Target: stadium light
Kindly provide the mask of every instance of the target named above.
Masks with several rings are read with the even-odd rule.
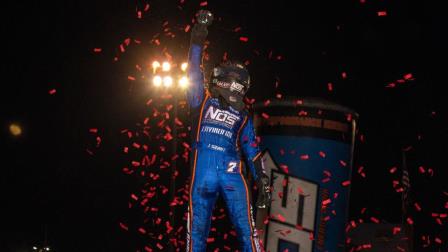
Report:
[[[153,85],[157,87],[161,86],[163,81],[161,77],[157,75],[157,77],[156,75],[153,79]]]
[[[185,76],[184,76],[180,78],[178,83],[180,87],[180,88],[185,89],[188,87],[189,81],[187,77]]]
[[[158,61],[154,61],[152,64],[154,74],[157,70],[157,68],[161,67],[160,66],[160,63]]]
[[[170,87],[172,85],[173,81],[172,77],[168,76],[165,76],[163,79],[163,83],[165,87]]]
[[[188,66],[188,62],[176,63],[170,63],[168,60],[164,61],[159,61],[155,60],[152,64],[153,72],[152,79],[152,83],[154,87],[160,87],[162,86],[166,88],[174,87],[179,89],[184,90],[189,87],[189,80],[186,73]]]
[[[181,66],[181,70],[184,72],[187,70],[188,64],[189,63],[184,62],[186,63],[182,63]]]
[[[171,66],[169,62],[168,62],[163,62],[162,67],[162,71],[168,72],[169,70],[170,72]]]

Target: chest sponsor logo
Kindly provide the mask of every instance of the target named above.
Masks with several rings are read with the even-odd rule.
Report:
[[[225,110],[221,110],[212,106],[210,106],[207,111],[205,115],[205,119],[214,121],[226,124],[232,127],[234,126],[236,122],[241,118]]]

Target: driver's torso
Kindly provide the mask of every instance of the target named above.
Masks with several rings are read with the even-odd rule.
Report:
[[[220,106],[218,99],[212,98],[208,95],[205,95],[203,103],[199,107],[194,109],[198,111],[192,111],[192,127],[193,144],[200,148],[205,148],[227,153],[237,153],[239,148],[240,133],[247,119],[244,111],[240,112],[230,107],[225,109]]]

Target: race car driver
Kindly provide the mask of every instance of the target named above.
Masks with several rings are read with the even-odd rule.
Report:
[[[250,191],[243,174],[243,161],[248,166],[259,190],[256,207],[265,208],[270,200],[269,179],[264,170],[260,150],[257,144],[252,120],[245,108],[243,98],[250,85],[250,79],[249,74],[244,65],[236,62],[224,62],[215,67],[208,84],[204,85],[204,78],[201,66],[203,45],[208,33],[207,26],[211,24],[213,17],[209,11],[199,11],[197,15],[197,22],[192,29],[189,54],[188,71],[190,83],[187,93],[187,97],[192,118],[192,150],[190,158],[192,170],[189,199],[187,246],[187,251],[201,252],[206,250],[206,242],[209,232],[212,212],[218,195],[222,196],[226,204],[230,218],[237,232],[242,251],[261,251],[252,215],[252,209],[250,199]]]

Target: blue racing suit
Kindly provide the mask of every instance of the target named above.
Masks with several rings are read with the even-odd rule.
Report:
[[[254,161],[261,157],[261,153],[257,145],[252,120],[249,116],[247,111],[238,111],[230,107],[223,109],[217,98],[212,98],[209,93],[204,87],[204,77],[201,69],[202,53],[202,46],[193,43],[190,48],[188,67],[190,86],[187,92],[187,98],[190,107],[192,122],[192,149],[190,161],[192,170],[189,199],[187,246],[187,251],[201,252],[206,250],[206,242],[208,237],[213,209],[218,195],[222,195],[227,207],[230,218],[236,230],[243,251],[261,251],[252,214],[252,208],[250,200],[250,191],[242,172],[243,158],[250,170],[253,177],[257,178]]]

